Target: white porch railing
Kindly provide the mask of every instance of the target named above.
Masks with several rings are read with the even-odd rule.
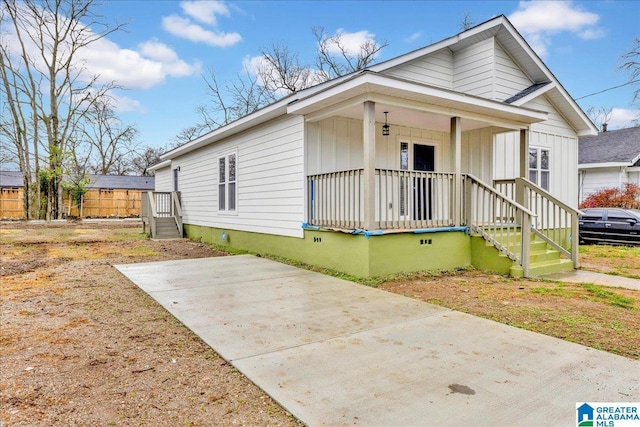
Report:
[[[503,179],[494,181],[494,185],[503,195],[515,197],[516,194],[524,194],[523,203],[528,209],[536,214],[536,220],[533,225],[533,232],[538,236],[573,262],[574,268],[579,268],[579,259],[578,255],[579,239],[578,217],[580,212],[559,200],[527,179],[521,177],[513,179]]]
[[[388,169],[375,169],[375,228],[380,229],[414,229],[452,226],[454,222],[454,173],[419,172]],[[310,225],[338,228],[354,229],[363,228],[364,210],[364,178],[362,169],[357,169],[309,176],[307,180],[309,199],[308,208]]]
[[[484,239],[488,241],[514,261],[523,267],[525,277],[528,277],[530,260],[530,239],[531,227],[536,216],[534,213],[471,175],[466,175],[464,188],[465,194],[465,210],[466,222],[471,232],[482,235]]]
[[[145,226],[148,222],[151,236],[156,236],[156,218],[163,217],[174,217],[180,236],[184,235],[183,234],[182,212],[179,192],[156,192],[148,191],[142,193],[141,214],[141,218],[143,222],[143,232],[145,232]]]

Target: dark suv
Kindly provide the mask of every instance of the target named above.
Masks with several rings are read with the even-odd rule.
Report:
[[[579,218],[579,231],[580,241],[586,243],[595,243],[621,245],[640,245],[640,210],[631,209],[609,208],[589,208],[580,210],[584,213]]]

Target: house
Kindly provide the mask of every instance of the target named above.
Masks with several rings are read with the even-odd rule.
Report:
[[[634,183],[640,185],[640,126],[630,128],[600,132],[595,136],[585,136],[579,138],[579,197],[580,203],[591,194],[605,188],[622,188],[625,183]]]
[[[156,166],[156,193],[179,194],[182,221],[186,237],[254,252],[271,254],[363,277],[410,271],[449,269],[471,266],[523,276],[532,276],[577,267],[577,189],[578,137],[597,134],[597,129],[505,16],[500,16],[447,39],[362,70],[298,92],[164,154]]]
[[[100,175],[87,175],[88,182],[87,189],[80,207],[74,204],[66,191],[63,198],[64,211],[67,216],[84,218],[91,217],[96,218],[119,217],[138,217],[141,213],[141,193],[147,191],[152,191],[155,187],[155,178],[142,176]],[[7,171],[0,171],[0,218],[13,219],[19,219],[24,217],[23,206],[23,178],[21,172]]]

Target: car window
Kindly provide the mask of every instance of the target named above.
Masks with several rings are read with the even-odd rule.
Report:
[[[584,215],[582,215],[580,219],[584,221],[598,221],[602,219],[604,213],[604,209],[585,209],[584,211],[583,209]]]
[[[630,212],[620,209],[609,209],[608,212],[608,220],[612,222],[625,222],[629,219],[632,219],[637,220]]]

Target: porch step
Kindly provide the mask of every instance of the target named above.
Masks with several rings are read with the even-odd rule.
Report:
[[[539,277],[548,274],[565,271],[569,271],[573,270],[573,263],[571,260],[562,258],[560,252],[552,248],[544,241],[532,233],[530,239],[530,258],[529,277]],[[520,254],[521,250],[521,234],[514,234],[512,230],[508,233],[497,232],[493,235],[497,242],[506,247],[515,254]],[[515,264],[510,269],[510,275],[514,277],[523,277],[524,273],[522,266]],[[492,246],[490,242],[486,242],[487,245]],[[502,253],[500,255],[506,257],[506,254]]]
[[[155,217],[156,225],[156,232],[153,238],[160,239],[164,239],[179,238],[183,237],[179,233],[178,227],[174,218],[172,217]]]
[[[550,274],[559,272],[570,271],[574,269],[572,260],[566,259],[555,259],[539,262],[531,263],[529,270],[529,277],[539,277]],[[513,265],[510,270],[510,274],[512,277],[521,278],[525,275],[522,267],[518,265]]]

